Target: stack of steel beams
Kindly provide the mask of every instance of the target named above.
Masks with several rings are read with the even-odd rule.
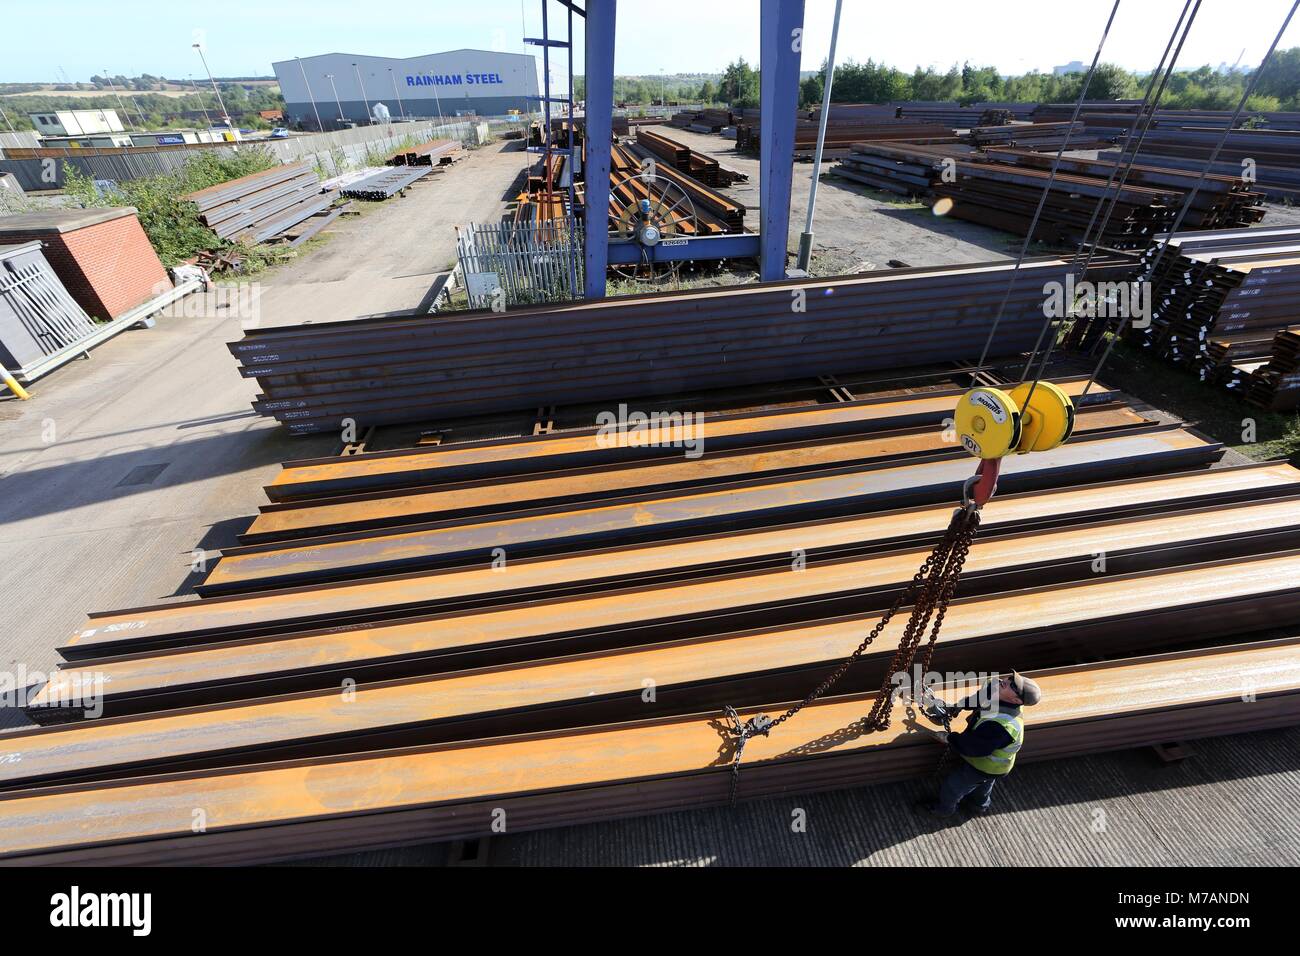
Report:
[[[652,130],[637,129],[636,144],[672,166],[681,173],[708,187],[723,187],[749,179],[745,174],[723,168],[717,160]]]
[[[726,805],[730,784],[728,740],[718,714],[703,713],[348,754],[284,760],[224,769],[187,768],[161,776],[125,776],[110,783],[76,783],[55,789],[17,791],[0,803],[0,861],[10,865],[255,863],[414,843],[489,836],[493,820],[507,813],[512,832],[696,806]],[[1284,639],[1197,651],[1062,667],[1033,674],[1043,689],[1022,760],[1029,761],[1294,724],[1300,716],[1300,646]],[[783,732],[749,742],[739,795],[745,798],[846,787],[922,776],[933,771],[936,750],[929,734],[899,714],[884,731],[870,733],[860,724],[875,695],[861,694],[822,699]],[[1248,695],[1224,674],[1249,674]],[[195,833],[193,808],[204,807],[206,827]],[[953,700],[970,687],[955,686],[940,695]],[[745,708],[746,720],[760,708]]]
[[[983,126],[972,129],[969,134],[969,141],[977,147],[1010,146],[1030,151],[1059,151],[1063,145],[1076,150],[1098,149],[1111,145],[1111,137],[1100,137],[1088,133],[1082,123],[1065,121],[1057,123],[1018,123],[995,126]]]
[[[255,173],[188,194],[184,198],[197,207],[202,222],[222,239],[262,242],[329,208],[337,196],[334,192],[321,193],[319,176],[306,164],[293,164]]]
[[[670,183],[689,196],[694,209],[695,219],[694,229],[706,234],[739,233],[744,231],[745,206],[720,192],[691,173],[681,171],[675,164],[656,163],[655,178]],[[639,142],[635,145],[613,146],[611,156],[611,204],[616,194],[623,204],[645,196],[663,196],[665,187],[656,182],[640,183],[635,181],[645,158],[658,155]],[[686,221],[686,205],[678,203],[677,194],[666,203],[676,207]],[[713,174],[715,182],[720,178],[721,169],[715,168]],[[688,164],[694,165],[694,160],[688,159]],[[687,150],[688,155],[699,155]]]
[[[1149,130],[1139,146],[1138,161],[1146,165],[1181,168],[1200,172],[1213,154],[1217,160],[1210,170],[1214,174],[1244,178],[1274,201],[1300,202],[1300,129],[1235,129],[1224,136],[1223,130],[1204,128],[1160,128]],[[1123,157],[1126,161],[1138,147],[1136,140]]]
[[[1189,366],[1202,380],[1221,385],[1259,405],[1280,410],[1295,406],[1296,381],[1291,329],[1297,325],[1296,291],[1300,286],[1300,226],[1163,235],[1143,257],[1144,269],[1152,267],[1152,319],[1149,327],[1125,329],[1125,337],[1175,364]],[[1080,339],[1085,343],[1095,339],[1104,323],[1097,322]]]
[[[424,166],[447,165],[456,162],[461,157],[462,147],[458,141],[434,139],[414,146],[399,148],[389,155],[385,163],[390,166]]]
[[[1163,224],[1169,225],[1195,187],[1194,201],[1184,222],[1191,229],[1233,228],[1259,222],[1264,214],[1264,195],[1238,178],[1207,176],[1180,170],[1135,165],[1124,178],[1113,161],[1063,157],[1022,149],[990,148],[980,151],[962,146],[858,143],[832,172],[837,176],[900,194],[952,200],[949,214],[1024,234],[1055,165],[1058,170],[1048,202],[1043,208],[1037,236],[1051,241],[1078,242],[1100,198],[1120,197],[1116,212],[1107,219],[1102,244],[1115,248],[1145,247]]]
[[[417,181],[428,175],[431,171],[430,165],[411,165],[398,168],[389,168],[344,186],[340,194],[346,197],[374,201],[381,201],[401,193]]]
[[[828,125],[824,142],[823,159],[841,158],[856,144],[894,141],[933,144],[958,143],[960,139],[949,126],[915,120],[885,118],[877,120],[869,118],[859,122]],[[811,159],[814,153],[819,132],[819,123],[801,119],[796,122],[794,152],[796,159]],[[758,153],[761,142],[759,120],[747,117],[737,125],[737,149]]]
[[[0,862],[262,862],[490,832],[492,807],[505,807],[515,829],[727,800],[731,751],[721,706],[772,712],[822,679],[877,621],[942,534],[970,460],[961,450],[935,451],[912,426],[926,423],[932,444],[956,394],[935,391],[826,406],[783,408],[673,423],[649,446],[590,430],[289,463],[267,491],[273,502],[253,527],[261,546],[225,552],[206,582],[219,597],[97,614],[60,649],[67,662],[27,705],[31,716],[58,724],[0,735]],[[1080,409],[1078,435],[1060,450],[1008,461],[930,665],[942,672],[1035,668],[1046,699],[1034,712],[1026,760],[1293,723],[1300,718],[1300,642],[1294,638],[1231,644],[1258,630],[1300,623],[1300,472],[1283,463],[1185,471],[1213,460],[1222,449],[1178,427],[1146,425],[1120,395],[1105,389]],[[860,725],[899,638],[891,628],[828,697],[747,751],[740,796],[853,785],[918,775],[933,769],[934,747],[910,719],[873,733]],[[699,427],[706,456],[669,457],[677,430]],[[85,719],[85,674],[96,674],[101,719]],[[192,832],[192,807],[205,807],[207,827]],[[824,453],[857,442],[851,460]],[[958,680],[939,693],[955,696],[969,689]],[[1083,378],[1058,380],[1078,396]],[[1079,665],[1080,656],[1125,658]]]
[[[1065,282],[1071,263],[1053,257],[1028,260],[1017,273],[1008,262],[881,271],[833,279],[804,279],[513,309],[506,314],[480,309],[434,318],[425,315],[251,330],[231,347],[245,377],[255,378],[263,390],[254,407],[300,433],[337,430],[345,418],[362,425],[438,419],[635,397],[971,359],[981,354],[1003,297],[1011,292],[992,347],[1001,356],[1031,349],[1043,325],[1044,284]],[[1097,262],[1094,278],[1121,277],[1132,266],[1122,261]]]

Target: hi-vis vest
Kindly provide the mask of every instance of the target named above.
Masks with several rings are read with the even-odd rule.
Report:
[[[1012,738],[1008,744],[986,756],[976,757],[962,755],[964,759],[978,770],[993,775],[1004,775],[1012,769],[1017,753],[1022,746],[1024,729],[1021,717],[1002,713],[981,713],[972,729],[987,721],[998,722]]]

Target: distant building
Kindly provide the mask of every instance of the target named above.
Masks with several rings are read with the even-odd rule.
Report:
[[[539,76],[536,58],[532,55],[469,49],[405,58],[333,53],[272,63],[285,103],[285,118],[291,123],[314,128],[317,112],[327,129],[346,123],[369,123],[375,103],[383,103],[394,120],[451,117],[466,114],[485,116],[506,115],[511,109],[527,112],[538,109]]]
[[[1058,76],[1076,73],[1082,73],[1086,71],[1085,65],[1080,61],[1076,60],[1064,65],[1053,67],[1053,74]]]
[[[37,132],[43,136],[86,136],[100,134],[122,133],[126,130],[115,110],[62,110],[50,112],[28,114]]]

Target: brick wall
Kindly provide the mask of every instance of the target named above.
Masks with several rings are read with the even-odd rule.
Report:
[[[0,239],[5,244],[38,240],[42,242],[44,255],[71,295],[92,318],[113,319],[171,287],[171,281],[132,211],[106,221],[63,231],[36,228],[30,232],[6,232]]]

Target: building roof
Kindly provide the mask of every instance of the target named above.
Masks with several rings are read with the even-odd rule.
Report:
[[[74,208],[64,208],[0,217],[0,236],[15,234],[62,234],[137,213],[136,208],[124,207],[78,209]]]

